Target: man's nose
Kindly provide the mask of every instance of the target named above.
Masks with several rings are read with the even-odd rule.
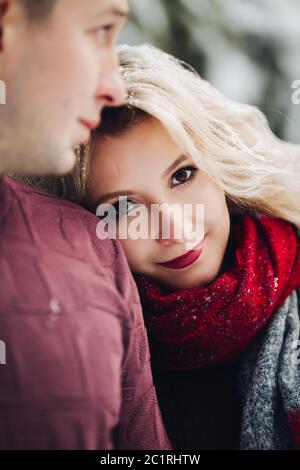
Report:
[[[120,106],[125,100],[126,95],[125,86],[124,82],[121,76],[118,59],[115,57],[108,62],[106,62],[106,67],[101,74],[99,78],[98,88],[96,94],[96,99],[106,106],[112,107],[115,106]]]

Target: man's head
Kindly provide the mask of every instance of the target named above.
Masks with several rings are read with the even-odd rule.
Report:
[[[45,19],[52,11],[54,7],[58,0],[17,0],[21,4],[28,19],[33,20],[39,21]]]
[[[72,167],[75,159],[72,147],[76,144],[88,140],[91,128],[99,123],[101,109],[107,105],[112,106],[121,104],[124,97],[124,87],[119,74],[118,60],[114,50],[115,41],[126,20],[128,4],[126,0],[0,0],[0,79],[6,83],[6,105],[0,105],[0,173],[5,171],[36,174],[51,173],[56,174],[67,173]]]

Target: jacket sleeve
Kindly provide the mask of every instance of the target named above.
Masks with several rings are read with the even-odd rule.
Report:
[[[116,449],[127,450],[175,450],[167,436],[158,402],[151,369],[149,344],[142,314],[139,297],[135,283],[130,273],[130,277],[129,281],[130,285],[130,299],[129,304],[131,309],[132,323],[129,331],[127,331],[127,339],[125,349],[126,353],[124,359],[122,371],[122,400],[121,417],[118,429],[116,431],[117,438]]]

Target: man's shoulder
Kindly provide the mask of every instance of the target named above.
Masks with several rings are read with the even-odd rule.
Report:
[[[80,217],[83,213],[89,212],[77,205],[61,197],[45,192],[43,192],[26,183],[16,179],[8,175],[2,175],[0,178],[0,204],[6,206],[10,205],[13,201],[22,199],[26,204],[27,208],[33,207],[35,209],[39,204],[46,208],[47,206],[51,207],[54,212],[56,207],[58,214],[63,209],[67,209]]]
[[[19,284],[25,286],[28,279],[33,287],[33,280],[43,278],[43,282],[38,284],[48,284],[50,278],[55,290],[61,284],[66,283],[69,287],[65,290],[71,290],[78,301],[83,297],[97,305],[105,300],[109,303],[118,295],[128,304],[139,304],[137,292],[124,252],[119,241],[110,239],[100,240],[97,234],[97,224],[101,223],[95,215],[77,205],[60,198],[39,192],[27,185],[18,182],[6,176],[1,178],[0,189],[0,264],[2,271],[7,273],[5,277],[10,286]],[[27,286],[26,291],[32,292],[32,287]]]
[[[99,240],[96,230],[99,220],[94,214],[67,200],[50,194],[41,192],[24,183],[15,180],[8,176],[4,176],[1,181],[0,210],[1,237],[9,236],[11,243],[32,242],[37,250],[54,252],[81,258],[93,262],[100,261],[101,265],[112,265],[120,254],[120,248],[114,240]]]

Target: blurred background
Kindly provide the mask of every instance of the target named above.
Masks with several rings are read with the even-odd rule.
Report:
[[[192,65],[202,76],[227,96],[234,100],[258,106],[267,117],[274,133],[280,137],[294,143],[300,143],[300,104],[292,103],[292,96],[295,91],[292,87],[293,82],[300,79],[300,0],[130,0],[131,10],[131,19],[119,42],[135,45],[147,42],[159,47]]]

